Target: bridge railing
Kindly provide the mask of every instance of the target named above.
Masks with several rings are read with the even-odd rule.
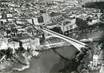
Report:
[[[47,33],[51,34],[56,37],[60,38],[66,41],[70,44],[72,45],[80,51],[81,51],[82,46],[83,47],[84,47],[88,46],[86,44],[74,39],[63,35],[53,31],[48,29],[49,28],[44,27],[43,26],[41,30]]]

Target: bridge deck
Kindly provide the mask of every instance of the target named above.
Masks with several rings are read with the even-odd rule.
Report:
[[[74,39],[63,35],[50,30],[48,28],[44,27],[40,30],[44,30],[43,31],[53,35],[54,36],[62,39],[73,45],[75,47],[80,51],[82,51],[80,49],[81,47],[85,47],[86,45],[86,44]]]

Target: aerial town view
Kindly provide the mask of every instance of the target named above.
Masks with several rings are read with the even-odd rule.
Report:
[[[0,0],[0,73],[104,73],[104,0]]]

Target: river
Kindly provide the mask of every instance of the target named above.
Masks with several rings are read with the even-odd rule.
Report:
[[[56,54],[51,50],[47,50],[49,51],[45,51],[41,53],[38,57],[33,57],[30,63],[30,68],[27,69],[23,71],[19,72],[16,71],[12,73],[55,73],[64,68],[65,64],[64,60],[63,60]],[[69,59],[73,58],[74,57],[76,52],[77,52],[77,48],[76,50],[73,46],[67,46],[65,47],[57,48],[57,50],[60,54]]]

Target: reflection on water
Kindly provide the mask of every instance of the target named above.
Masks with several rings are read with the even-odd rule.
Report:
[[[39,55],[39,57],[38,58],[34,57],[31,59],[30,64],[30,68],[27,69],[23,71],[19,72],[16,71],[12,73],[54,73],[58,72],[65,67],[66,63],[65,64],[66,61],[61,59],[60,56],[59,56],[56,54],[51,50],[43,52]],[[57,47],[57,51],[65,57],[68,57],[66,58],[71,59],[75,54],[77,50],[72,46],[68,47],[70,46],[65,46],[67,47],[62,47],[58,49]]]
[[[62,59],[56,54],[51,50],[47,50],[49,51],[42,52],[38,57],[35,57],[31,58],[31,60],[27,58],[26,54],[24,57],[26,59],[21,58],[24,56],[22,56],[18,59],[20,59],[27,64],[25,65],[21,64],[16,61],[15,63],[11,62],[6,63],[5,61],[5,64],[1,65],[0,66],[3,67],[3,66],[7,68],[6,69],[4,68],[6,70],[2,70],[0,73],[53,73],[58,72],[65,67],[66,63],[66,61]],[[61,52],[59,53],[66,57],[70,59],[74,56],[77,50],[72,46],[68,47],[70,46],[65,46],[67,47],[61,47],[61,49],[57,49],[58,52]]]

